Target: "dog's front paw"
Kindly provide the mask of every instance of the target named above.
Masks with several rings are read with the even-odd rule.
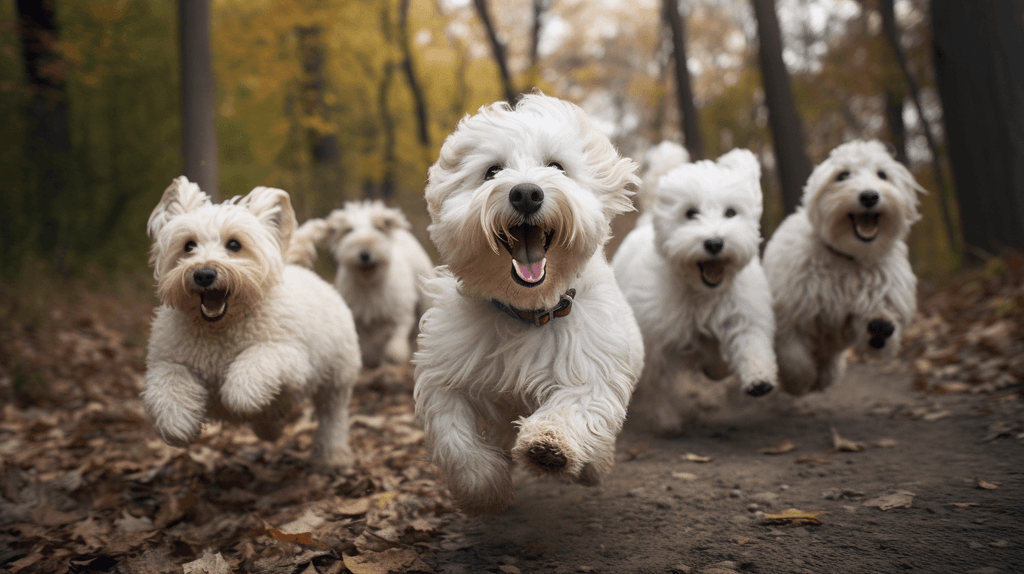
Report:
[[[521,427],[520,434],[512,451],[513,455],[528,468],[542,474],[566,474],[574,477],[578,475],[583,465],[563,435],[548,422],[536,424],[525,422]]]
[[[180,413],[173,417],[162,417],[158,416],[154,418],[154,425],[164,442],[170,446],[182,448],[187,447],[196,440],[202,431],[203,424],[202,417],[189,413]]]
[[[748,395],[752,397],[762,397],[772,392],[776,388],[776,384],[774,382],[763,379],[759,380],[750,381],[742,386],[742,390]]]
[[[885,347],[887,340],[895,333],[895,325],[890,321],[883,319],[874,319],[868,323],[867,328],[870,338],[868,342],[869,346],[875,349],[881,349]]]

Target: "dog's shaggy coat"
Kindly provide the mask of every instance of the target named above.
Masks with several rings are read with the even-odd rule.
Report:
[[[733,150],[713,162],[707,160],[675,167],[657,180],[652,211],[643,215],[637,225],[620,246],[612,262],[618,282],[633,309],[644,338],[646,354],[644,370],[629,411],[657,433],[679,433],[690,409],[678,381],[680,371],[698,370],[715,379],[736,374],[742,390],[753,396],[765,395],[777,386],[777,370],[773,348],[774,324],[767,281],[758,257],[762,203],[759,163],[748,150]]]
[[[416,413],[424,425],[431,458],[441,469],[450,490],[466,513],[500,512],[513,498],[510,464],[514,458],[532,470],[587,484],[595,483],[613,465],[614,447],[643,359],[642,341],[631,311],[616,284],[602,249],[609,236],[611,216],[631,208],[629,199],[638,182],[635,163],[620,156],[579,107],[555,98],[531,93],[512,106],[501,102],[481,108],[476,115],[463,119],[443,145],[438,161],[430,168],[426,197],[432,224],[428,229],[446,267],[427,287],[435,303],[423,317],[414,361]],[[571,298],[570,314],[561,317],[547,312]],[[534,321],[515,318],[517,310]]]
[[[250,423],[259,437],[273,441],[279,434],[290,404],[297,395],[313,397],[319,423],[315,440],[314,462],[329,465],[345,464],[352,460],[348,440],[347,410],[352,387],[361,365],[352,314],[334,289],[308,269],[286,264],[282,254],[297,223],[286,191],[259,186],[247,195],[216,205],[195,184],[180,176],[169,186],[149,219],[148,232],[154,241],[150,255],[161,303],[152,326],[142,400],[160,435],[169,445],[184,446],[195,440],[207,418]]]
[[[919,219],[917,194],[923,191],[907,168],[893,159],[879,141],[854,141],[838,146],[812,173],[804,189],[801,206],[780,225],[765,248],[764,262],[773,296],[773,307],[777,322],[776,347],[782,388],[797,395],[826,389],[844,373],[846,349],[852,347],[863,356],[894,356],[906,327],[916,311],[916,278],[908,261],[906,239],[912,224]]]

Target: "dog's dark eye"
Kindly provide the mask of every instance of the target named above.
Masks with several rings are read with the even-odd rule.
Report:
[[[836,181],[841,181],[845,180],[850,176],[850,172],[848,171],[841,171],[836,177]]]
[[[725,217],[729,218],[733,217],[737,214],[736,210],[732,208],[728,208],[725,212]]]
[[[228,241],[226,245],[227,249],[233,252],[237,252],[241,250],[242,246],[237,240],[232,239]]]
[[[490,180],[494,178],[497,174],[499,172],[503,169],[502,166],[494,165],[488,168],[485,174],[485,180]]]
[[[187,254],[188,253],[192,252],[197,246],[195,242],[193,241],[189,241],[185,243],[184,250]]]
[[[548,164],[548,167],[552,167],[557,169],[565,173],[565,171],[561,164],[557,162],[552,162]]]
[[[695,208],[691,208],[687,210],[685,214],[687,219],[693,219],[699,214],[699,210]]]
[[[881,179],[883,180],[887,180],[887,175],[884,171],[880,170],[877,172],[877,176]]]

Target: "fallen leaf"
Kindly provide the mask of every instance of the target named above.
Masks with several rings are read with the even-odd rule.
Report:
[[[698,479],[697,475],[687,472],[672,472],[672,477],[679,480],[694,481]]]
[[[801,464],[833,464],[834,461],[827,459],[819,457],[813,456],[801,456],[796,459],[795,462]]]
[[[625,449],[625,453],[627,457],[627,460],[634,460],[640,455],[647,451],[650,447],[649,443],[633,448]]]
[[[326,547],[323,544],[313,538],[311,532],[287,533],[273,527],[263,519],[263,522],[267,533],[271,535],[274,539],[285,542],[290,542],[308,546]]]
[[[357,556],[343,555],[345,567],[354,574],[403,574],[407,572],[433,572],[426,564],[422,562],[413,550],[393,548],[380,552],[366,552]]]
[[[337,514],[347,516],[356,516],[366,514],[369,510],[374,497],[363,497],[354,499],[342,499],[337,505],[330,508],[331,511]]]
[[[901,490],[896,492],[892,493],[864,502],[862,506],[868,506],[877,507],[884,511],[894,508],[903,507],[911,507],[912,501],[916,494],[908,491]]]
[[[783,439],[772,447],[765,448],[760,450],[761,454],[772,455],[776,455],[791,452],[797,448],[795,444],[788,439]]]
[[[114,523],[118,530],[124,533],[133,533],[148,532],[155,529],[153,522],[147,517],[135,517],[129,514],[126,509],[122,511],[122,517],[114,520]]]
[[[741,537],[736,539],[736,543],[740,545],[743,545],[748,544],[754,541],[754,539],[750,537]]]
[[[506,574],[521,574],[521,570],[517,567],[513,565],[503,565],[498,568],[499,572]]]
[[[888,448],[896,446],[899,443],[895,440],[886,438],[884,439],[880,439],[872,442],[872,446],[883,448]]]
[[[1001,482],[988,482],[977,476],[974,476],[973,478],[977,486],[982,489],[991,490],[997,489],[1001,484]]]
[[[688,453],[683,456],[684,460],[691,462],[702,463],[706,463],[711,461],[713,459],[709,456],[703,456],[692,453]]]
[[[833,441],[833,452],[859,452],[864,450],[864,447],[862,443],[857,442],[841,437],[838,433],[834,426],[831,429]]]
[[[981,506],[977,503],[969,502],[965,502],[967,503],[950,503],[950,505],[959,508],[963,508],[977,507]]]
[[[182,565],[184,574],[231,574],[231,569],[228,563],[219,552],[215,554],[210,553],[210,551],[206,551],[200,559]]]
[[[823,512],[807,512],[797,509],[791,508],[777,514],[765,514],[762,518],[764,524],[787,524],[798,525],[809,524],[818,525],[822,524],[821,520],[816,517]]]

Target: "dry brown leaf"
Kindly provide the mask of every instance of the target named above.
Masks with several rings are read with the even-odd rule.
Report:
[[[981,506],[977,503],[969,502],[965,502],[967,503],[950,503],[950,505],[959,508],[965,508],[977,507]]]
[[[754,541],[754,539],[750,537],[741,537],[736,539],[736,543],[740,545],[743,545],[748,544]]]
[[[777,514],[765,514],[762,518],[763,523],[768,524],[783,524],[802,525],[806,524],[819,525],[823,522],[817,517],[823,512],[808,512],[791,508]]]
[[[788,439],[784,439],[773,446],[759,450],[762,454],[771,455],[776,455],[791,452],[797,448],[795,444]]]
[[[343,499],[339,501],[337,505],[330,507],[331,511],[337,514],[347,516],[356,516],[365,514],[368,512],[375,497],[368,496],[354,499]]]
[[[871,442],[872,446],[883,448],[888,448],[895,447],[898,443],[895,439],[884,438]]]
[[[978,476],[974,476],[973,479],[975,483],[980,489],[993,490],[999,488],[1002,482],[988,482]]]
[[[862,506],[868,506],[877,507],[884,511],[895,508],[904,507],[911,508],[912,501],[916,494],[908,491],[901,490],[864,502]]]
[[[625,453],[627,457],[627,460],[634,460],[640,455],[647,451],[650,447],[649,442],[634,448],[625,449]]]
[[[403,549],[394,548],[379,552],[368,552],[355,556],[343,555],[344,565],[354,574],[404,574],[408,572],[424,572],[429,573],[433,572],[417,555],[412,549]]]
[[[833,443],[833,452],[859,452],[864,450],[864,444],[841,437],[835,427],[831,428]]]
[[[521,570],[517,567],[513,565],[503,565],[498,568],[499,572],[506,574],[521,574]]]
[[[702,463],[706,463],[711,461],[713,459],[709,456],[703,456],[692,453],[688,453],[683,456],[684,460],[691,462]]]
[[[679,480],[694,481],[698,479],[697,475],[692,473],[684,472],[672,472],[672,477]]]
[[[274,539],[285,542],[290,542],[306,546],[313,546],[327,548],[324,544],[314,539],[311,532],[287,533],[275,528],[264,520],[262,520],[267,533],[271,535]]]
[[[215,554],[206,551],[199,559],[182,565],[184,574],[231,574],[231,567],[219,552]]]
[[[834,461],[824,458],[813,456],[801,456],[796,459],[795,462],[801,464],[833,464]]]

